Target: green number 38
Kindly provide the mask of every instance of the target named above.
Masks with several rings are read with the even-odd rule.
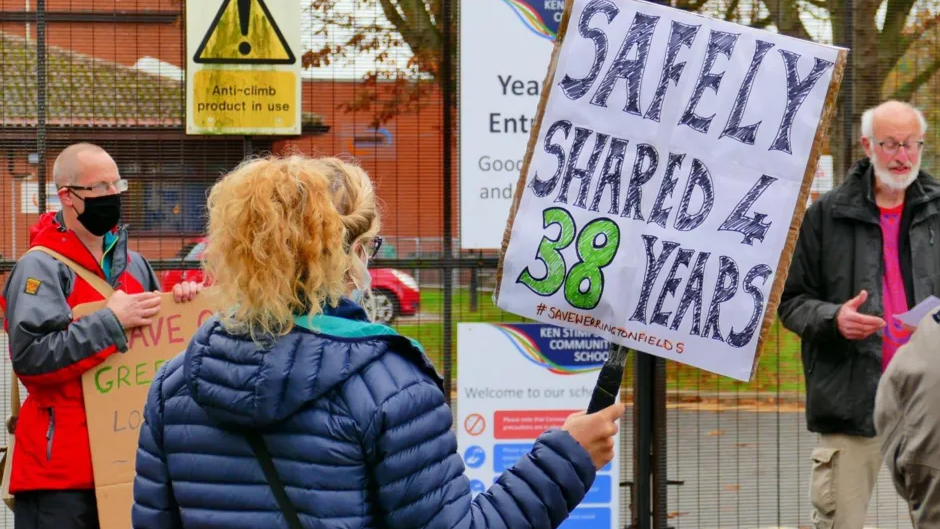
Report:
[[[615,256],[620,243],[620,231],[617,223],[605,218],[595,219],[586,224],[577,236],[576,248],[578,260],[568,271],[564,257],[561,252],[575,241],[576,227],[575,222],[570,213],[561,208],[554,207],[543,210],[543,228],[547,229],[556,223],[560,228],[557,238],[543,237],[537,251],[536,259],[543,263],[547,271],[543,278],[535,278],[526,266],[517,280],[541,296],[550,296],[556,292],[564,285],[565,299],[574,307],[587,310],[596,307],[603,295],[604,283],[604,275],[602,269],[609,265]]]

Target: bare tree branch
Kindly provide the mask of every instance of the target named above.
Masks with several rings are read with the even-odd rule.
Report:
[[[889,71],[894,68],[897,64],[917,41],[921,39],[923,35],[931,31],[940,24],[940,15],[927,19],[921,26],[914,28],[909,28],[903,32],[895,47],[888,47],[882,57],[882,67]]]
[[[676,7],[683,10],[691,12],[698,12],[709,0],[677,0]]]
[[[812,40],[809,34],[800,18],[798,6],[795,0],[762,0],[770,13],[770,17],[780,33],[786,35],[805,40]]]
[[[432,14],[436,22],[440,22],[442,20],[443,16],[442,4],[441,0],[425,0],[428,7],[428,11]]]
[[[901,40],[902,32],[916,0],[888,0],[886,10],[885,19],[879,41],[893,43]]]
[[[828,3],[824,0],[803,0],[808,4],[816,8],[828,11]]]
[[[429,49],[439,49],[442,40],[439,31],[433,24],[423,0],[378,0],[386,16],[401,34],[404,40],[416,54]]]
[[[773,19],[769,16],[754,21],[748,26],[757,29],[765,29],[773,23]]]
[[[891,98],[903,101],[909,100],[917,90],[934,76],[940,69],[940,57],[934,57],[931,63],[911,80],[905,83],[892,94]]]
[[[733,22],[737,21],[737,11],[740,4],[740,0],[731,0],[725,12],[724,19]]]

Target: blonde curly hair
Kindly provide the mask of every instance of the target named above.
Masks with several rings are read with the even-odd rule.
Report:
[[[332,177],[326,174],[322,162],[297,155],[282,157],[272,156],[247,160],[213,186],[208,198],[208,243],[203,259],[204,268],[216,287],[218,305],[225,308],[219,318],[230,332],[249,335],[256,340],[284,335],[293,328],[295,314],[319,314],[324,304],[336,306],[345,292],[349,261],[344,249],[347,233],[343,220],[333,204]]]
[[[353,162],[334,157],[323,157],[315,160],[321,167],[331,181],[330,185],[333,203],[339,213],[346,232],[344,247],[350,260],[349,269],[354,270],[352,259],[357,258],[355,251],[357,243],[364,245],[376,237],[381,228],[381,222],[377,199],[372,181],[364,170]]]

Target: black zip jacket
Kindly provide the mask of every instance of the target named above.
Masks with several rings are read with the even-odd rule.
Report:
[[[883,244],[879,210],[874,200],[873,169],[868,158],[855,163],[842,185],[823,196],[809,207],[805,215],[778,312],[784,326],[802,338],[802,360],[807,390],[806,413],[808,430],[819,433],[833,433],[874,437],[873,413],[876,391],[882,372],[882,332],[860,341],[849,341],[837,330],[836,315],[842,304],[853,298],[862,290],[867,290],[868,297],[859,312],[883,317]],[[940,184],[922,170],[906,192],[899,244],[901,270],[909,308],[931,295],[940,295]]]

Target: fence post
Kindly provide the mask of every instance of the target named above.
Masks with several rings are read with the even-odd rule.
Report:
[[[854,84],[853,79],[854,71],[853,64],[855,55],[850,53],[844,68],[841,95],[843,104],[841,111],[842,115],[843,137],[842,145],[843,149],[843,169],[840,174],[845,175],[854,163],[853,148],[853,142],[854,118],[853,114],[854,102]],[[844,11],[843,20],[845,35],[845,42],[840,44],[848,49],[852,49],[853,43],[854,10],[852,0],[843,0],[842,7]],[[833,175],[836,182],[841,181],[842,177],[837,178]]]
[[[443,198],[442,222],[443,226],[443,265],[442,276],[443,295],[442,356],[445,396],[448,402],[452,404],[452,357],[453,312],[452,308],[453,298],[453,281],[452,214],[452,184],[453,102],[452,72],[453,72],[452,55],[453,9],[451,0],[442,0],[441,5],[442,14],[441,29],[443,35],[442,54],[439,76],[442,96],[442,140],[443,144],[442,161],[443,180],[442,184]]]
[[[38,159],[37,175],[38,193],[38,209],[40,214],[45,213],[47,205],[46,194],[46,128],[47,124],[46,57],[46,33],[45,0],[37,0],[36,7],[36,54],[37,68],[36,73],[37,93],[37,139],[36,143]]]
[[[653,426],[653,399],[651,379],[653,374],[654,358],[650,355],[637,351],[635,358],[634,399],[634,477],[632,509],[633,529],[650,529],[651,515],[651,453]]]
[[[470,270],[469,287],[470,302],[469,311],[474,313],[479,310],[479,294],[479,269],[475,267]]]
[[[668,502],[667,489],[668,479],[667,456],[666,405],[666,364],[665,359],[658,357],[653,357],[654,365],[652,376],[653,408],[653,443],[651,448],[652,468],[652,509],[653,519],[652,524],[654,529],[668,529]]]

